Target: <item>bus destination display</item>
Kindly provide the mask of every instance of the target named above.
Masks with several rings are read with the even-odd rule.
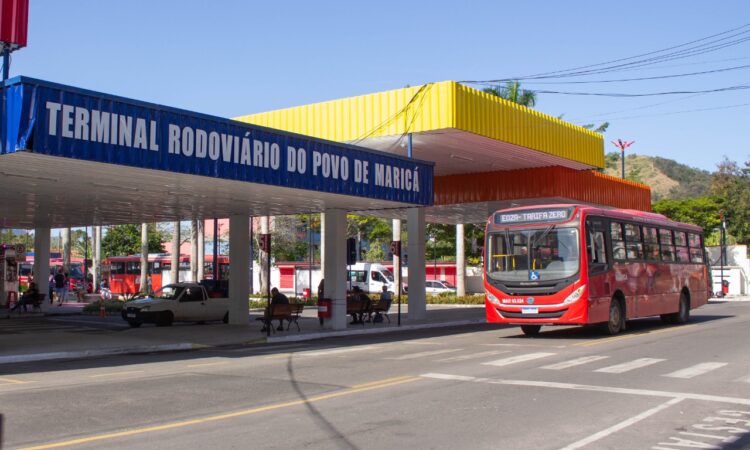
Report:
[[[537,210],[519,211],[495,214],[495,225],[509,225],[529,223],[548,222],[558,222],[567,220],[572,212],[571,208],[560,208],[562,209]]]

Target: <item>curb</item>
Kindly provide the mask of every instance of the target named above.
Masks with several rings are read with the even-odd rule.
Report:
[[[448,322],[417,324],[378,328],[355,330],[351,329],[336,331],[326,331],[318,333],[280,337],[270,337],[266,338],[266,343],[295,342],[335,337],[340,337],[356,335],[363,335],[392,333],[401,331],[405,331],[436,328],[470,325],[485,324],[484,320],[475,319],[477,320],[468,320]]]
[[[179,343],[175,344],[170,344],[154,345],[107,349],[66,352],[57,352],[0,356],[0,364],[18,363],[25,362],[42,361],[58,359],[79,359],[104,356],[161,352],[175,351],[195,350],[210,347],[205,345],[190,343]]]

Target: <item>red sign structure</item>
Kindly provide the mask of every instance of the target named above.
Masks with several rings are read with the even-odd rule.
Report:
[[[0,0],[0,43],[8,45],[11,51],[27,46],[28,13],[28,0]]]

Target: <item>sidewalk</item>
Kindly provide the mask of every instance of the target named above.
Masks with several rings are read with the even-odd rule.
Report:
[[[262,324],[254,318],[262,316],[262,311],[251,311],[248,326],[234,326],[215,323],[200,325],[189,323],[177,323],[170,327],[159,327],[148,325],[135,329],[131,328],[118,316],[101,317],[80,314],[83,305],[65,304],[60,307],[54,307],[46,316],[27,314],[0,320],[0,364],[57,359],[77,359],[110,355],[160,352],[269,343],[291,342],[369,334],[390,333],[429,328],[466,326],[467,330],[485,323],[484,306],[444,305],[428,305],[427,318],[417,323],[408,321],[407,307],[402,305],[402,326],[397,326],[397,313],[388,314],[392,322],[360,325],[348,325],[346,330],[331,331],[320,326],[315,307],[306,309],[299,321],[301,332],[294,326],[288,331],[274,331],[270,338],[260,331]]]

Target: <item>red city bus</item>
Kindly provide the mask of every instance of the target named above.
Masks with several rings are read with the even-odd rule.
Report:
[[[575,204],[560,204],[500,210],[491,215],[487,223],[484,265],[484,286],[486,294],[486,316],[488,322],[518,324],[526,335],[538,334],[542,325],[569,325],[604,324],[608,333],[615,334],[625,329],[625,320],[659,315],[665,323],[683,323],[689,320],[690,309],[706,304],[710,293],[707,261],[703,245],[703,230],[698,226],[671,221],[662,215],[632,210],[609,209]]]
[[[102,279],[107,280],[110,289],[113,294],[133,294],[139,292],[141,283],[141,258],[138,254],[128,256],[115,256],[104,259],[102,263]],[[169,279],[171,268],[171,256],[167,254],[149,254],[148,259],[148,274],[151,279],[151,289],[156,290],[169,283]],[[190,267],[189,256],[181,255],[179,264],[180,280],[184,280],[189,278]],[[228,279],[229,271],[229,258],[225,255],[219,255],[219,279]],[[205,255],[204,279],[212,279],[213,271],[213,255]]]
[[[71,291],[77,291],[82,287],[83,279],[83,259],[73,257],[70,262],[69,279],[69,284],[68,289]],[[27,256],[26,261],[19,263],[19,285],[28,288],[28,285],[33,275],[34,256]],[[50,258],[49,266],[51,274],[55,274],[59,269],[63,267],[63,258]],[[48,280],[43,280],[39,288],[46,288]],[[91,292],[91,286],[88,286],[88,291]]]

